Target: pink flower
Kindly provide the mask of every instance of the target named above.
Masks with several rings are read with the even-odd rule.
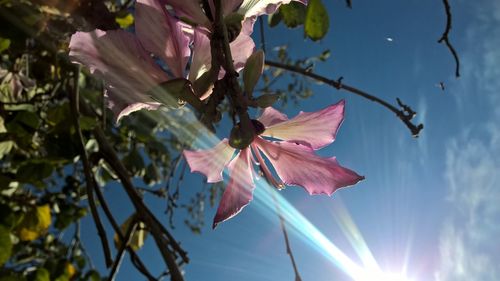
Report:
[[[167,13],[166,9],[160,4],[159,0],[137,0],[136,5],[136,14],[135,21],[136,35],[122,30],[112,30],[108,31],[96,30],[89,32],[77,32],[71,36],[69,57],[72,61],[87,66],[93,74],[103,79],[105,83],[106,93],[105,95],[108,105],[115,114],[117,123],[124,116],[141,109],[156,109],[161,105],[145,93],[160,83],[171,79],[155,62],[151,57],[151,53],[165,62],[173,76],[177,78],[184,77],[184,71],[191,53],[189,46],[191,38],[183,31],[184,24]]]
[[[323,158],[315,154],[314,150],[327,146],[335,140],[336,134],[344,118],[344,100],[316,112],[302,112],[292,119],[270,107],[265,109],[261,117],[254,121],[257,135],[250,146],[242,150],[233,158],[235,149],[230,146],[226,138],[211,149],[193,151],[185,150],[184,155],[192,171],[204,174],[207,178],[207,182],[211,183],[223,180],[222,173],[225,167],[229,169],[230,179],[218,207],[213,224],[214,228],[219,223],[229,219],[239,213],[253,198],[254,180],[254,172],[251,159],[255,159],[257,165],[259,165],[266,179],[279,188],[288,185],[297,185],[302,187],[310,194],[323,194],[332,195],[337,189],[355,184],[364,178],[353,171],[339,165],[335,157]],[[264,160],[262,154],[267,158],[274,168],[280,180],[275,179]],[[270,141],[263,137],[270,137],[274,139],[280,139],[283,141]]]

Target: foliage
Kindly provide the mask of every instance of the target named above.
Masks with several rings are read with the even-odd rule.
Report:
[[[106,264],[113,275],[125,250],[129,252],[133,265],[149,279],[153,279],[136,253],[151,235],[157,240],[159,232],[166,245],[158,248],[164,257],[171,253],[175,268],[188,261],[186,254],[169,234],[167,227],[161,225],[142,202],[142,197],[151,196],[164,201],[171,228],[175,225],[173,218],[180,208],[186,211],[184,222],[194,233],[200,233],[204,225],[205,205],[215,206],[225,188],[220,184],[203,185],[200,191],[182,202],[178,202],[186,166],[181,154],[190,141],[178,139],[171,131],[179,124],[171,124],[157,111],[139,111],[115,124],[113,113],[107,107],[103,95],[105,88],[102,81],[93,77],[88,70],[77,67],[68,60],[68,45],[71,35],[77,31],[106,30],[131,28],[135,20],[132,6],[135,1],[109,1],[87,0],[52,1],[1,0],[0,8],[0,215],[0,280],[58,280],[102,280],[80,240],[80,220],[90,214],[98,229],[102,224],[99,214],[104,213],[107,219],[105,223],[112,226],[117,257],[107,257]],[[291,102],[296,104],[312,95],[309,82],[299,73],[292,73],[284,83],[285,71],[281,68],[265,67],[263,52],[257,52],[250,58],[241,79],[215,81],[213,97],[206,104],[209,109],[197,116],[212,131],[226,112],[234,121],[240,107],[234,105],[234,95],[224,101],[224,95],[232,96],[222,83],[233,83],[232,87],[238,87],[243,80],[249,106],[260,108],[268,107],[278,101],[284,106]],[[281,6],[277,12],[269,17],[269,26],[273,27],[281,22],[291,29],[303,25],[305,37],[315,41],[321,40],[328,33],[329,17],[322,0],[309,0],[308,7],[296,2]],[[109,210],[102,192],[119,179],[137,211],[119,226]],[[265,55],[276,58],[278,62],[311,72],[316,64],[327,60],[330,54],[329,49],[316,56],[297,60],[289,57],[286,46],[281,46]],[[100,233],[105,255],[107,243],[106,233]],[[157,86],[163,91],[172,84],[163,83]],[[68,242],[59,238],[68,233],[71,238]],[[232,65],[223,65],[229,74]],[[224,33],[214,28],[213,32],[219,35]],[[149,93],[155,95],[155,89]]]

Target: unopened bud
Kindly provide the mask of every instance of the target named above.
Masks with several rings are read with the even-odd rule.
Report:
[[[256,105],[261,108],[266,108],[271,106],[280,98],[280,94],[264,94],[255,99],[254,100],[255,105]]]
[[[151,97],[153,99],[161,103],[166,106],[175,108],[181,105],[186,102],[192,105],[195,109],[199,110],[202,108],[203,104],[198,97],[194,94],[191,83],[189,80],[182,78],[177,78],[162,83],[152,89],[148,93]]]
[[[244,88],[247,95],[251,97],[253,91],[263,71],[264,67],[264,60],[265,56],[263,50],[259,50],[255,52],[247,59],[243,73]]]
[[[229,144],[232,147],[238,149],[243,149],[248,147],[252,142],[255,136],[255,130],[252,123],[251,123],[247,126],[243,126],[240,124],[235,125],[232,129],[230,133]]]

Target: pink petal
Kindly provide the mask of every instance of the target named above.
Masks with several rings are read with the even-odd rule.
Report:
[[[157,84],[168,80],[167,76],[153,61],[134,35],[122,30],[116,30],[106,31],[96,30],[91,32],[77,32],[71,37],[69,54],[71,61],[82,64],[88,67],[92,73],[104,80],[107,91],[107,101],[109,106],[115,113],[117,117],[121,117],[141,108],[150,108],[156,104],[145,93]],[[120,111],[127,109],[124,113]]]
[[[165,7],[160,4],[159,0],[138,0],[136,3],[136,34],[143,45],[146,49],[165,61],[173,73],[175,77],[183,77],[184,70],[190,56],[189,41],[189,37],[183,32],[183,26],[180,21],[176,19],[167,12]]]
[[[262,135],[289,141],[294,142],[298,142],[306,145],[310,145],[313,149],[318,149],[332,143],[335,139],[338,130],[343,121],[345,101],[341,100],[340,102],[315,112],[301,112],[294,118],[285,121],[282,114],[276,110],[267,108],[259,120],[263,119],[267,123],[261,122],[267,127]],[[279,118],[284,121],[278,122]]]
[[[207,178],[207,182],[210,183],[218,182],[223,180],[222,173],[224,168],[231,159],[234,153],[235,149],[228,145],[228,139],[224,139],[218,144],[214,147],[210,149],[193,151],[188,150],[184,150],[183,153],[189,166],[190,166],[192,172],[198,172],[205,175]]]
[[[243,69],[248,58],[251,56],[255,49],[255,44],[252,38],[248,35],[242,32],[237,37],[234,41],[230,43],[230,47],[233,60],[234,67],[237,72],[241,71]]]
[[[271,107],[266,107],[268,108],[265,108],[262,114],[258,119],[266,128],[270,127],[278,123],[280,123],[284,122],[288,120],[288,118],[286,115]]]
[[[237,12],[243,15],[247,18],[253,17],[255,18],[261,15],[266,14],[272,14],[276,12],[280,5],[289,3],[293,0],[261,0],[257,1],[251,0],[244,0]],[[302,3],[307,5],[307,0],[295,0]]]
[[[210,41],[208,33],[205,29],[195,28],[193,38],[193,58],[191,63],[189,75],[189,79],[193,82],[203,74],[209,70],[211,66],[211,60]]]
[[[217,212],[214,218],[213,227],[214,228],[221,222],[228,220],[238,214],[253,198],[253,191],[255,187],[253,179],[253,171],[250,159],[250,149],[246,148],[241,151],[231,162],[229,165],[230,180],[222,197],[218,207]]]
[[[189,80],[194,82],[199,77],[210,69],[211,65],[211,51],[209,35],[207,30],[200,28],[196,28],[194,31],[194,36],[193,57],[189,75]],[[233,59],[233,63],[236,71],[240,72],[243,68],[248,58],[253,52],[255,48],[255,44],[250,36],[240,33],[240,35],[232,42],[230,44],[231,51]],[[219,79],[222,79],[225,73],[224,69],[222,67],[219,74]],[[203,99],[207,97],[202,97]]]
[[[282,142],[270,142],[258,137],[253,141],[266,156],[274,167],[278,175],[285,184],[302,186],[311,194],[324,194],[331,195],[339,188],[349,186],[355,184],[364,178],[353,171],[339,165],[335,158],[322,158],[315,154],[311,147],[284,141]]]
[[[172,6],[178,16],[185,17],[195,23],[209,28],[211,24],[209,20],[204,13],[199,5],[199,1],[195,0],[160,0],[164,7],[166,5]]]

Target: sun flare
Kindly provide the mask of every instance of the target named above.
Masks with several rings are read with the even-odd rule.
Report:
[[[360,273],[360,277],[355,279],[357,281],[414,281],[405,276],[405,274],[399,273],[376,272],[370,271],[366,271],[361,274]]]

